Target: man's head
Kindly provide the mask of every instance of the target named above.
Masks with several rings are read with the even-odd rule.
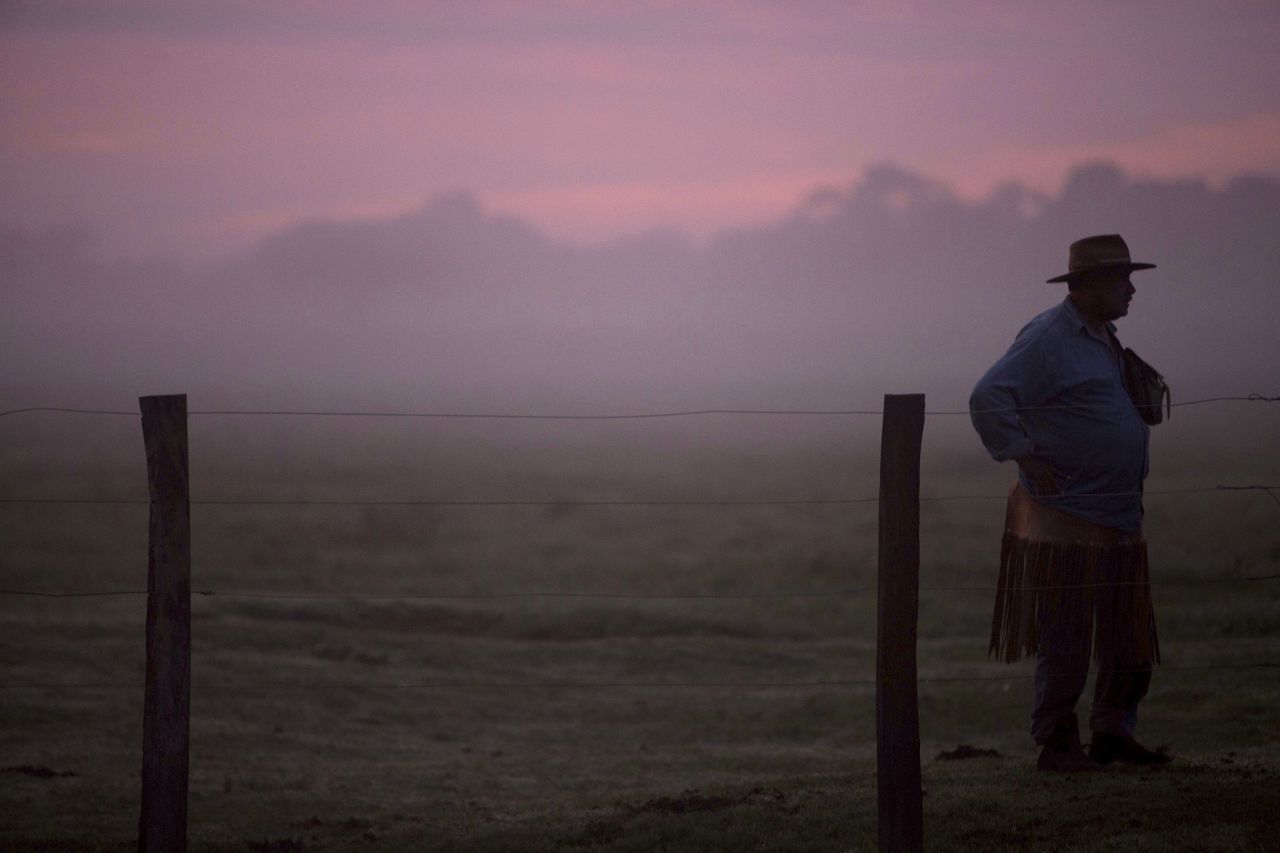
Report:
[[[1126,315],[1129,304],[1136,289],[1131,282],[1129,269],[1116,267],[1082,273],[1069,279],[1070,296],[1082,314],[1088,318],[1106,321],[1112,321]]]
[[[1127,244],[1119,234],[1109,234],[1084,238],[1071,244],[1069,251],[1069,272],[1047,280],[1052,283],[1066,281],[1069,285],[1071,297],[1084,315],[1092,320],[1112,320],[1125,315],[1135,289],[1130,281],[1130,272],[1153,268],[1154,264],[1132,261]]]

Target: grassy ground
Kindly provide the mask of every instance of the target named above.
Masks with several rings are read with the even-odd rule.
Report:
[[[874,609],[876,505],[762,507],[195,507],[194,587],[221,593],[194,599],[190,828],[192,850],[859,850],[875,847]],[[1280,582],[1198,583],[1280,571],[1280,509],[1256,492],[1149,498],[1148,518],[1165,664],[1144,707],[1143,740],[1171,746],[1178,759],[1163,771],[1115,770],[1081,779],[1038,776],[1025,730],[1030,688],[1027,665],[1001,666],[984,658],[991,591],[934,592],[928,586],[991,585],[1003,506],[997,500],[925,503],[919,657],[927,847],[937,850],[1277,850],[1280,840],[1271,818],[1280,804],[1280,669],[1189,669],[1280,660]],[[0,665],[4,683],[89,683],[113,686],[5,689],[0,707],[0,849],[111,850],[133,848],[138,808],[144,599],[126,596],[59,600],[0,597]],[[869,460],[818,446],[774,457],[758,451],[684,453],[668,448],[641,464],[597,449],[419,454],[397,465],[246,449],[220,462],[193,446],[194,497],[518,498],[821,497],[874,495],[877,486]],[[0,505],[4,587],[53,590],[145,587],[146,506]],[[2,481],[7,495],[145,496],[139,467],[95,450],[71,466],[7,457]],[[521,591],[662,594],[805,593],[787,598],[508,598],[315,600],[242,597],[227,593],[466,594]],[[1008,470],[939,465],[926,465],[925,494],[1001,494]],[[1231,472],[1188,470],[1150,482],[1149,488],[1233,482]],[[997,753],[957,761],[937,758],[963,744]],[[1250,470],[1238,475],[1256,482],[1278,472]]]

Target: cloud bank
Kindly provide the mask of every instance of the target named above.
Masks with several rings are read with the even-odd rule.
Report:
[[[1180,399],[1280,388],[1276,282],[1280,259],[1280,181],[1242,176],[1217,189],[1198,181],[1135,180],[1110,164],[1077,167],[1059,195],[1048,196],[1011,183],[979,202],[964,201],[945,184],[889,164],[869,169],[856,182],[815,191],[786,216],[763,226],[722,233],[704,245],[662,230],[587,248],[555,241],[519,219],[489,214],[466,192],[439,196],[411,214],[372,221],[306,221],[279,231],[236,258],[193,268],[158,261],[111,263],[84,231],[0,229],[0,286],[5,306],[0,332],[5,408],[42,404],[132,406],[138,394],[188,392],[198,408],[270,407],[618,411],[687,407],[875,407],[884,392],[926,392],[933,408],[963,408],[971,385],[1029,318],[1063,297],[1062,288],[1043,281],[1065,269],[1067,243],[1085,234],[1121,232],[1138,258],[1159,266],[1136,276],[1137,297],[1119,336],[1167,373]]]

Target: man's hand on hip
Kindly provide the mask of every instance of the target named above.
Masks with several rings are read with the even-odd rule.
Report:
[[[1035,487],[1037,495],[1048,496],[1061,494],[1060,484],[1064,477],[1048,462],[1034,456],[1024,456],[1015,460],[1024,475]]]

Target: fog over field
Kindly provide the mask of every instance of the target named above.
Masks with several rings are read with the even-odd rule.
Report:
[[[879,678],[908,678],[880,656],[881,631],[913,638],[927,850],[1280,849],[1280,509],[1280,4],[1249,0],[1044,3],[585,0],[220,0],[0,0],[0,851],[134,849],[141,803],[145,709],[164,708],[144,639],[183,636],[166,615],[183,597],[157,591],[183,520],[178,502],[151,498],[138,397],[187,394],[190,498],[190,707],[185,826],[192,851],[865,850],[878,846],[878,770],[910,753],[877,749]],[[1142,708],[1140,742],[1173,754],[1168,768],[1112,767],[1089,778],[1040,773],[1027,725],[1036,663],[989,656],[994,595],[1104,601],[1106,583],[1014,581],[1000,554],[1014,463],[992,463],[967,417],[971,388],[1030,319],[1062,302],[1072,241],[1119,232],[1144,270],[1118,337],[1167,376],[1176,408],[1153,432],[1142,501],[1161,659]],[[878,501],[883,396],[925,393],[916,607],[899,618],[880,608],[888,577],[910,581],[909,549],[879,549],[881,532],[911,532]]]
[[[816,189],[778,221],[696,242],[676,231],[656,231],[588,246],[555,241],[519,219],[490,215],[465,191],[431,197],[416,213],[396,218],[304,221],[265,237],[249,251],[196,267],[160,258],[120,261],[84,229],[0,229],[0,269],[4,306],[0,342],[6,409],[32,405],[131,406],[139,394],[187,392],[194,408],[359,408],[586,413],[712,407],[874,408],[885,392],[926,392],[932,407],[963,408],[973,382],[1031,316],[1061,299],[1066,289],[1043,280],[1066,270],[1066,243],[1085,234],[1119,231],[1136,258],[1159,266],[1133,276],[1138,292],[1119,336],[1167,374],[1177,399],[1274,392],[1279,382],[1280,180],[1243,176],[1215,189],[1199,181],[1138,180],[1107,164],[1080,165],[1055,197],[1009,184],[980,202],[962,202],[945,184],[891,165],[876,166],[846,185]]]

